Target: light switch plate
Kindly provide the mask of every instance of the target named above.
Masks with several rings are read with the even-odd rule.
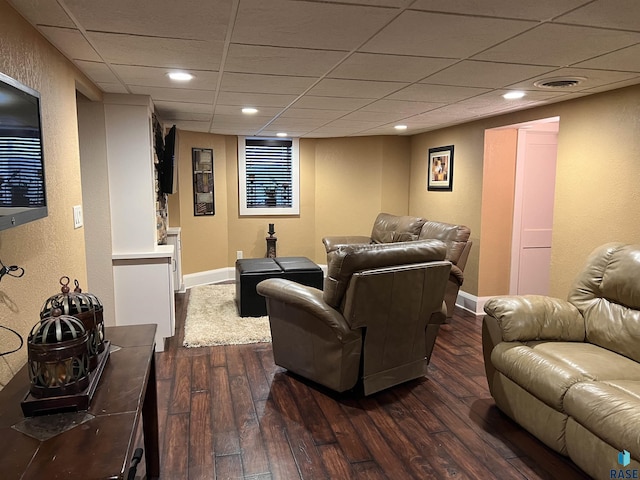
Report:
[[[81,204],[73,207],[73,213],[74,229],[81,228],[83,225],[83,213]]]

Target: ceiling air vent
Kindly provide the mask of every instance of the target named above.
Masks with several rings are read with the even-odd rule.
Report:
[[[576,86],[587,79],[583,77],[563,77],[561,78],[553,78],[545,79],[534,82],[534,86],[539,88],[552,89],[558,89],[571,88]]]

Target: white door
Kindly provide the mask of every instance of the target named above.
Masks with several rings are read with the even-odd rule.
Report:
[[[520,129],[518,133],[518,154],[516,170],[516,182],[514,208],[514,226],[512,250],[512,265],[510,287],[510,294],[538,294],[545,295],[549,294],[552,231],[556,168],[557,144],[557,124],[546,124],[541,131],[536,130]]]

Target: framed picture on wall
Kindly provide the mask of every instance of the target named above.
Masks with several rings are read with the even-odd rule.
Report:
[[[453,183],[453,169],[454,149],[453,145],[434,148],[430,148],[429,153],[427,173],[427,191],[452,191]]]
[[[215,215],[214,188],[213,153],[213,149],[192,148],[193,181],[194,203],[194,216]]]

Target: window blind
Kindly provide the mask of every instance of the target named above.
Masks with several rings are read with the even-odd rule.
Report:
[[[292,208],[293,161],[292,154],[292,140],[246,138],[245,143],[246,187],[246,208]]]

